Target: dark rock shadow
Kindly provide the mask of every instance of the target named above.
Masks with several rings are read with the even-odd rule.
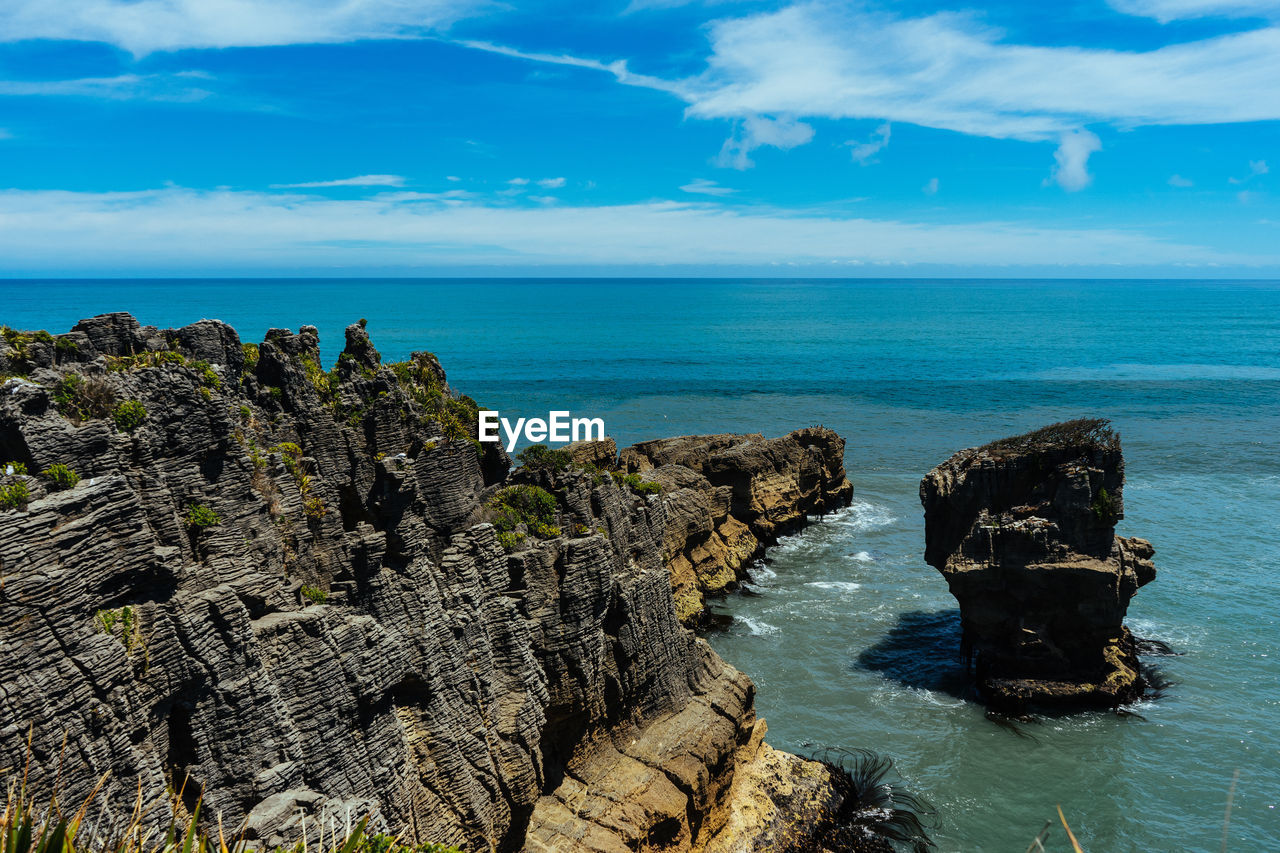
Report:
[[[877,672],[908,687],[940,692],[961,699],[974,699],[966,668],[961,656],[961,625],[959,608],[939,611],[912,611],[900,614],[896,623],[881,640],[858,655],[854,667]]]

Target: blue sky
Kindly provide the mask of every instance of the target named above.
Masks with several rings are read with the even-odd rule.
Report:
[[[1011,2],[788,3],[660,0],[521,3],[474,0],[7,0],[0,19],[0,275],[446,275],[450,274],[1280,276],[1280,52],[1280,2],[1250,0],[1067,0],[1054,4]]]

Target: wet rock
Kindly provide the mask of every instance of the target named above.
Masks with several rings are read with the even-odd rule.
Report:
[[[965,652],[975,663],[979,690],[994,708],[1019,711],[1027,704],[1112,706],[1136,699],[1144,689],[1134,641],[1123,622],[1132,595],[1155,577],[1152,546],[1143,539],[1116,537],[1115,524],[1123,515],[1124,467],[1119,438],[1104,420],[1083,420],[1065,423],[956,454],[924,477],[920,489],[926,524],[926,561],[941,572],[960,605]]]

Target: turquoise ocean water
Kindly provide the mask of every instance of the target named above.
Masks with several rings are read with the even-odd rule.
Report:
[[[857,493],[852,507],[782,542],[746,589],[716,606],[731,621],[711,644],[755,679],[772,744],[803,753],[827,747],[867,747],[893,756],[904,779],[940,812],[935,837],[942,851],[1023,851],[1060,803],[1089,853],[1218,850],[1232,772],[1239,770],[1228,850],[1280,850],[1280,282],[550,280],[546,281],[213,281],[0,282],[0,323],[61,331],[90,314],[127,309],[148,325],[179,326],[207,316],[231,322],[246,341],[259,341],[267,328],[318,325],[326,360],[337,358],[344,326],[363,316],[385,358],[423,348],[438,353],[454,386],[503,413],[533,417],[554,408],[602,417],[619,444],[677,434],[730,431],[775,434],[820,422],[848,438],[846,464]],[[1128,474],[1123,532],[1153,541],[1160,576],[1132,602],[1129,622],[1138,634],[1165,641],[1182,654],[1152,661],[1174,686],[1126,715],[1090,713],[1004,728],[961,696],[954,605],[940,576],[923,562],[923,520],[916,489],[922,474],[956,450],[1061,419],[1085,415],[1110,417],[1122,435]],[[1059,832],[1049,849],[1068,849]]]

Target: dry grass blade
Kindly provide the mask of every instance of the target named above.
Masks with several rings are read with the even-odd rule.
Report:
[[[1224,853],[1227,851],[1230,818],[1233,804],[1234,795],[1240,774],[1239,768],[1235,768],[1228,793],[1225,810],[1221,844],[1220,850]]]
[[[1046,821],[1044,826],[1040,832],[1028,847],[1025,853],[1045,853],[1045,849],[1042,843],[1047,839],[1052,827],[1052,821]]]
[[[1073,833],[1066,820],[1060,805],[1058,805],[1057,810],[1061,821],[1072,845],[1074,853],[1085,853]]]

